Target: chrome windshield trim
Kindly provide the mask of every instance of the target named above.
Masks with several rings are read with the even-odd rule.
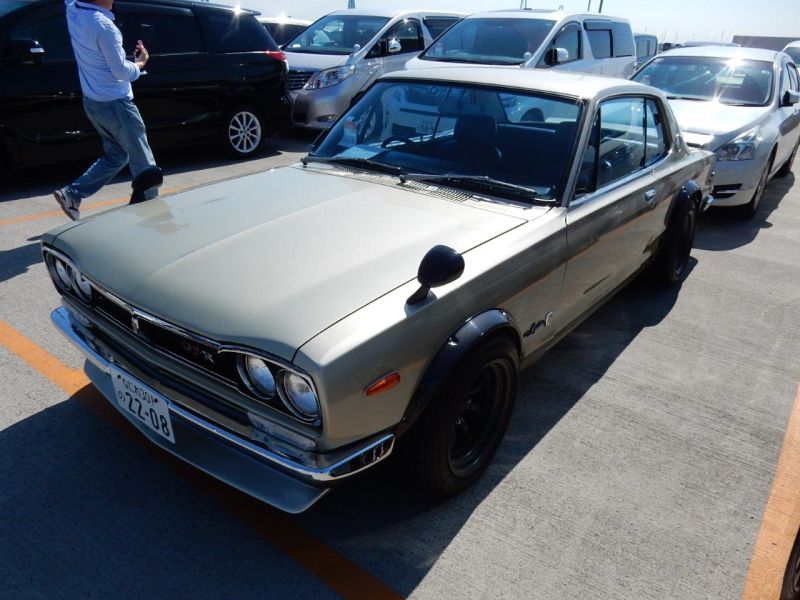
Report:
[[[315,467],[300,463],[256,445],[241,437],[227,431],[203,418],[188,411],[170,401],[169,410],[176,415],[208,433],[252,454],[263,460],[290,472],[299,477],[319,482],[330,482],[348,477],[373,466],[388,457],[393,452],[395,435],[387,433],[346,455],[332,464],[324,467]],[[51,319],[56,328],[100,370],[109,374],[113,364],[93,348],[90,342],[90,334],[79,330],[79,326],[74,323],[65,307],[61,307],[51,312]],[[341,471],[356,460],[361,465],[351,470]],[[367,462],[361,463],[363,457],[367,458]]]

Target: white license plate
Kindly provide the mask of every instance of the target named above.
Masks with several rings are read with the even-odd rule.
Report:
[[[175,444],[175,441],[169,411],[169,401],[162,395],[137,380],[125,372],[112,367],[110,371],[117,402],[124,411],[153,431]]]

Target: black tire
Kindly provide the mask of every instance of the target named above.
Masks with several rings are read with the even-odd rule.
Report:
[[[400,442],[400,454],[406,468],[420,486],[435,496],[446,497],[458,494],[473,484],[489,466],[506,431],[516,396],[519,358],[515,342],[508,335],[498,335],[488,340],[458,364],[429,406]]]
[[[798,532],[785,571],[781,591],[780,600],[800,600],[800,532]]]
[[[738,207],[739,215],[743,220],[748,220],[753,218],[758,211],[758,208],[763,197],[769,178],[769,174],[771,170],[774,157],[772,157],[768,162],[760,178],[755,191],[750,201],[746,204]]]
[[[777,172],[775,176],[776,178],[780,178],[788,176],[792,169],[793,163],[800,145],[800,140],[794,148],[788,159],[784,163]]]
[[[263,118],[258,110],[250,106],[240,105],[227,112],[224,119],[221,134],[221,142],[225,153],[232,157],[244,159],[249,158],[256,154],[261,147],[266,136]]]
[[[690,199],[677,209],[677,213],[672,220],[657,255],[650,268],[651,275],[658,283],[673,284],[682,280],[688,272],[688,268],[696,230],[697,210],[694,200]]]

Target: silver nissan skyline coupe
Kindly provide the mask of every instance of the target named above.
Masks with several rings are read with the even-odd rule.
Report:
[[[711,200],[713,153],[686,147],[664,95],[657,89],[629,81],[574,74],[475,67],[396,73],[376,81],[296,164],[231,179],[114,210],[57,228],[43,237],[43,257],[64,304],[51,315],[56,326],[86,355],[85,372],[107,399],[152,442],[231,485],[287,512],[303,512],[340,481],[381,462],[395,450],[412,475],[431,493],[445,497],[463,491],[485,471],[503,437],[512,413],[520,367],[534,361],[645,267],[656,282],[675,283],[687,274],[697,215]]]

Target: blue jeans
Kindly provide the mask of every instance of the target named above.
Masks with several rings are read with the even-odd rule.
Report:
[[[77,203],[98,191],[119,173],[129,163],[133,179],[146,168],[156,164],[147,140],[145,126],[138,110],[133,101],[126,98],[107,102],[99,102],[84,97],[83,104],[85,112],[102,139],[103,154],[85,173],[74,182],[62,189]],[[150,199],[157,196],[157,188],[146,192],[146,198]]]

